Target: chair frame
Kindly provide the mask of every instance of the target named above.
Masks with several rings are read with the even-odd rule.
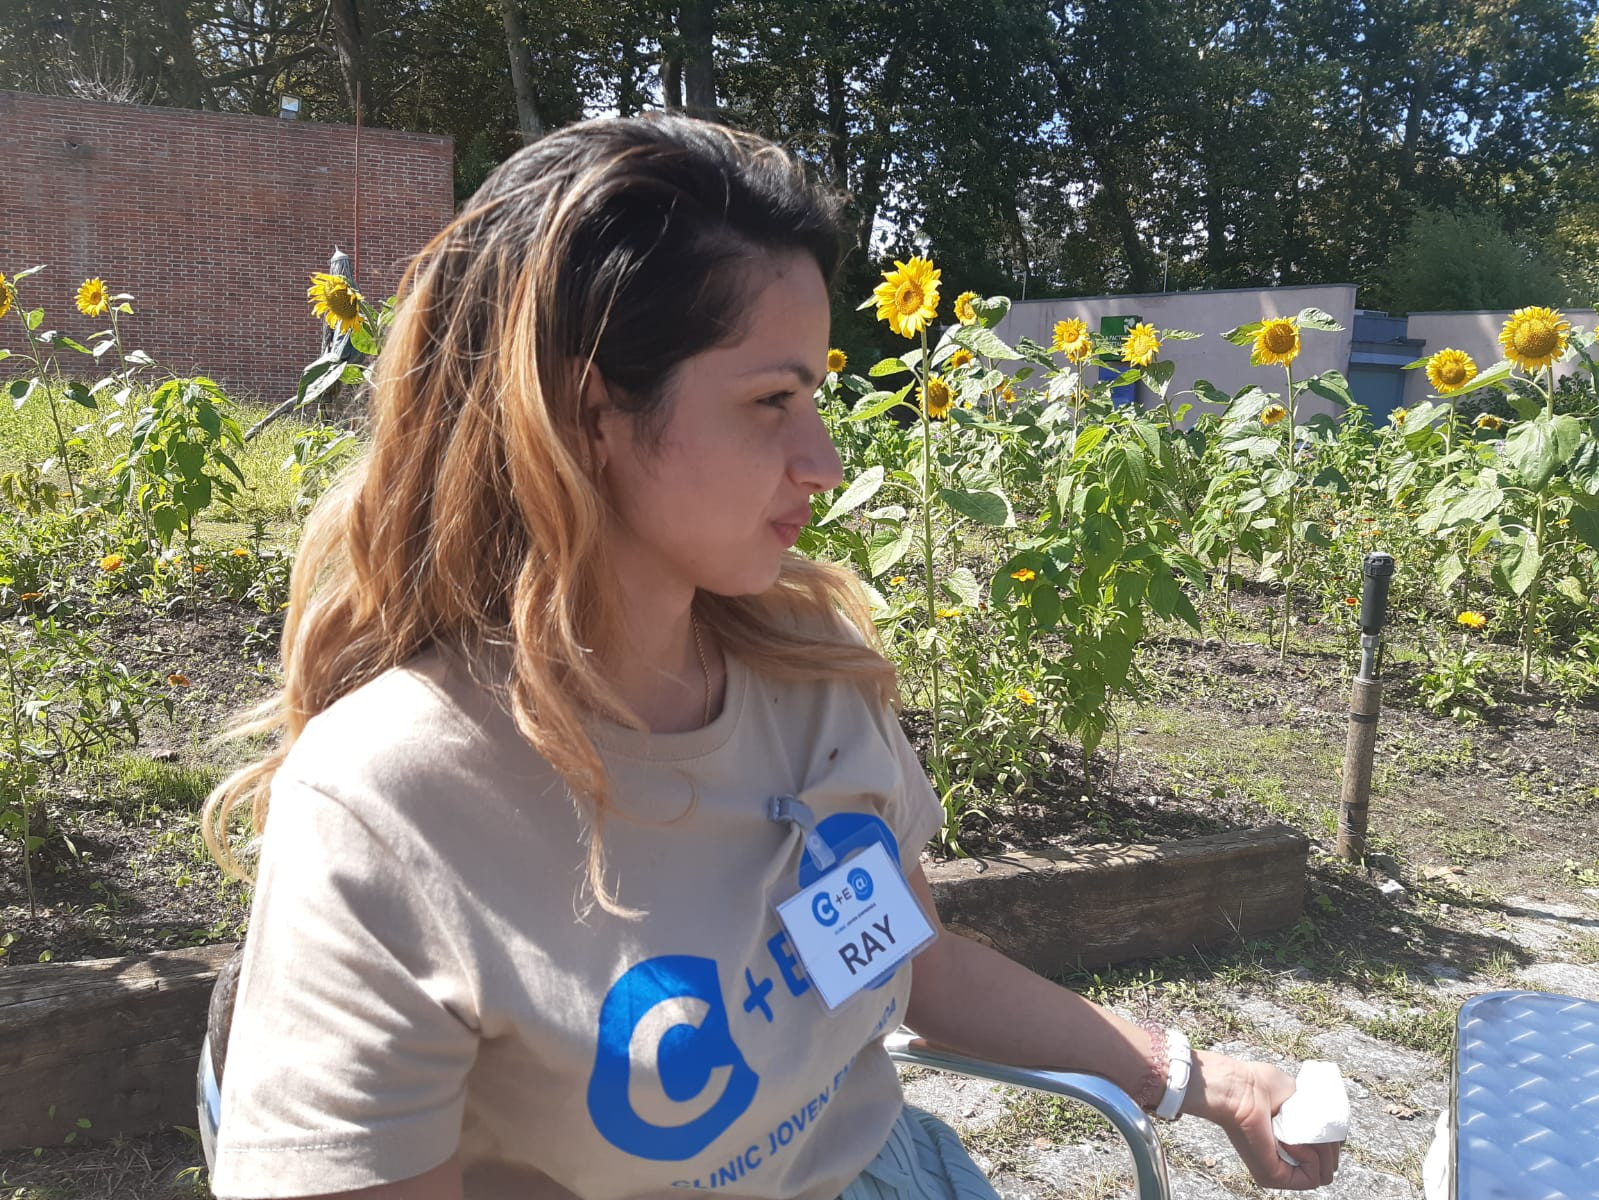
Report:
[[[1171,1200],[1164,1151],[1151,1117],[1119,1086],[1101,1077],[1084,1073],[1051,1071],[992,1063],[917,1044],[911,1032],[901,1029],[885,1038],[885,1046],[892,1061],[942,1071],[1070,1098],[1091,1107],[1107,1119],[1123,1137],[1134,1161],[1137,1200]]]

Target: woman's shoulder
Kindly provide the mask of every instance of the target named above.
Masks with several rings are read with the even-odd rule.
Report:
[[[279,775],[350,803],[373,795],[395,804],[416,793],[437,794],[441,787],[454,789],[514,762],[520,771],[541,762],[521,738],[494,692],[457,652],[435,646],[350,691],[307,723],[279,769]]]

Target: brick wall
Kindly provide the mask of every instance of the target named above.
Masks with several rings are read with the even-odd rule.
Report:
[[[320,331],[304,299],[310,271],[325,270],[334,245],[354,251],[355,127],[0,92],[0,153],[9,183],[0,235],[0,269],[6,276],[43,262],[48,268],[24,282],[24,302],[47,310],[45,326],[79,338],[106,324],[80,316],[72,300],[84,278],[101,275],[112,291],[133,293],[135,317],[124,320],[125,346],[145,349],[163,368],[217,377],[238,398],[275,402],[291,395],[302,367],[319,353]],[[446,223],[453,211],[450,138],[363,128],[360,135],[360,235],[357,285],[370,300],[392,294],[409,257]],[[0,348],[21,349],[21,330],[13,314],[0,321]]]

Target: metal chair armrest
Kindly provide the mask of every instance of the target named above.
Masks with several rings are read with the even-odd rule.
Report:
[[[901,1028],[885,1038],[885,1046],[892,1061],[965,1075],[1002,1084],[1063,1096],[1084,1103],[1104,1116],[1124,1138],[1133,1157],[1138,1200],[1169,1200],[1170,1194],[1164,1152],[1152,1119],[1117,1085],[1101,1077],[1085,1073],[1062,1072],[992,1063],[932,1048],[911,1046],[916,1036]]]

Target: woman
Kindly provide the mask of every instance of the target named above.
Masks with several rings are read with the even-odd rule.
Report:
[[[1165,1032],[1132,1025],[938,925],[918,856],[942,811],[894,716],[895,685],[851,576],[791,553],[815,495],[840,484],[841,466],[812,400],[829,347],[828,289],[841,251],[834,206],[775,145],[707,123],[669,118],[588,122],[548,136],[502,165],[413,267],[377,374],[369,455],[312,516],[295,570],[281,693],[254,727],[284,732],[272,754],[223,783],[206,814],[219,859],[238,868],[226,841],[230,810],[249,802],[262,840],[259,877],[225,1073],[214,1193],[227,1199],[352,1193],[378,1200],[566,1196],[603,1200],[699,1187],[755,1196],[818,1198],[887,1187],[907,1151],[923,1168],[907,1186],[934,1194],[980,1186],[946,1128],[907,1110],[879,1039],[902,1021],[936,1042],[992,1059],[1099,1071],[1144,1100],[1220,1122],[1259,1181],[1308,1188],[1331,1179],[1337,1147],[1290,1148],[1303,1167],[1278,1159],[1269,1119],[1294,1088],[1282,1072],[1197,1051],[1188,1065]]]

